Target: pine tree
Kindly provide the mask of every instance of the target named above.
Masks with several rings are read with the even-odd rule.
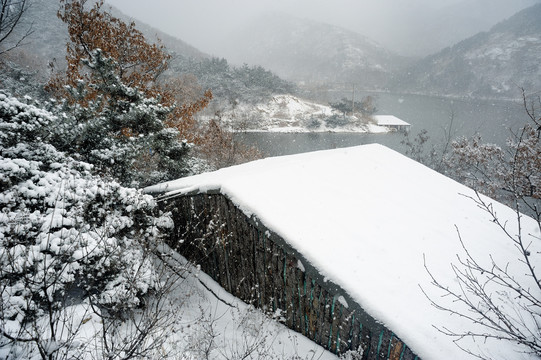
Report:
[[[95,50],[100,50],[104,57],[112,58],[116,62],[115,75],[127,86],[137,89],[149,98],[154,97],[164,106],[171,108],[166,118],[167,126],[178,128],[181,138],[193,141],[197,138],[196,129],[195,114],[205,108],[213,97],[210,90],[205,91],[198,99],[191,99],[186,103],[178,103],[180,90],[175,87],[175,78],[165,80],[160,77],[168,67],[171,57],[160,43],[150,44],[132,22],[127,24],[103,9],[104,5],[103,1],[98,1],[91,7],[85,6],[88,0],[62,0],[58,15],[61,20],[67,24],[70,40],[67,44],[67,59],[68,67],[65,73],[58,74],[49,81],[47,89],[60,98],[86,106],[98,96],[99,83],[106,80],[92,75],[84,61],[90,59]],[[86,93],[74,97],[72,92],[66,91],[66,87],[76,88],[82,79],[88,86]]]
[[[164,50],[162,45],[148,43],[142,33],[136,29],[134,23],[127,24],[103,10],[103,1],[99,1],[87,10],[86,6],[87,0],[61,0],[61,8],[58,13],[58,17],[67,25],[70,40],[67,44],[67,58],[68,68],[64,74],[59,74],[50,81],[49,85],[50,89],[68,96],[70,93],[63,93],[65,86],[75,87],[80,80],[89,82],[90,76],[82,60],[90,58],[93,52],[99,49],[107,57],[111,57],[117,62],[116,75],[128,86],[138,88],[146,94],[153,97],[159,93],[157,79],[167,67],[170,56]],[[97,96],[96,91],[89,91],[83,99],[77,99],[80,103],[84,100],[89,101]],[[103,80],[93,78],[93,82]]]
[[[184,161],[189,147],[185,141],[180,140],[179,131],[175,128],[165,126],[167,117],[172,111],[170,107],[163,106],[156,98],[149,98],[141,90],[125,85],[117,75],[119,65],[111,58],[105,58],[100,49],[91,53],[91,60],[85,62],[89,70],[88,78],[90,85],[80,80],[77,88],[67,87],[73,99],[85,99],[89,89],[97,94],[94,100],[83,106],[78,102],[64,104],[61,109],[65,114],[60,125],[52,129],[53,134],[52,143],[60,150],[79,155],[85,161],[95,165],[101,172],[112,176],[123,184],[131,186],[143,186],[183,176],[187,173]]]
[[[88,317],[90,313],[100,316],[103,329],[116,314],[128,315],[132,309],[144,307],[144,298],[152,291],[158,291],[162,280],[149,256],[149,243],[159,240],[172,221],[168,216],[155,216],[156,203],[151,197],[94,174],[92,165],[73,158],[49,144],[49,132],[63,119],[41,108],[23,103],[0,93],[0,245],[0,297],[0,349],[7,358],[44,359],[81,358],[84,347],[74,341],[84,320],[69,319],[70,307],[83,306]],[[138,334],[140,340],[135,345],[143,346],[152,329],[144,328]]]

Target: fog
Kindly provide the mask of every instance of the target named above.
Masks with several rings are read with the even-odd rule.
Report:
[[[107,0],[111,5],[115,6],[128,15],[145,22],[185,41],[203,51],[213,55],[220,56],[219,46],[223,39],[260,14],[270,12],[281,12],[298,17],[311,19],[343,27],[364,35],[390,49],[403,55],[414,56],[423,56],[459,41],[480,31],[487,30],[494,24],[537,0],[358,0],[172,0]],[[429,41],[423,39],[423,35],[434,31],[441,31],[441,35]],[[460,17],[453,27],[454,17]]]

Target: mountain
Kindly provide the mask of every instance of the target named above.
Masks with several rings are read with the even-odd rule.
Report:
[[[325,83],[342,82],[356,82],[367,88],[373,88],[384,82],[390,74],[397,70],[404,59],[363,36],[343,28],[311,20],[302,19],[279,13],[264,14],[250,23],[224,41],[222,53],[234,63],[242,63],[257,64],[269,69],[288,80]]]
[[[19,31],[25,31],[30,25],[34,32],[25,40],[24,45],[19,49],[29,56],[33,57],[39,66],[39,70],[43,71],[50,62],[55,62],[57,67],[62,67],[65,63],[66,44],[68,40],[67,26],[56,16],[60,6],[60,1],[44,0],[32,0],[27,12],[21,21],[21,26],[18,27]],[[175,38],[145,24],[130,18],[125,15],[117,9],[108,5],[104,5],[103,9],[110,12],[115,16],[127,22],[131,21],[135,21],[137,29],[141,31],[149,41],[155,41],[159,38],[166,47],[168,51],[190,57],[197,58],[206,58],[208,56],[180,39]]]
[[[523,88],[527,91],[538,91],[541,87],[541,64],[538,60],[541,56],[541,4],[537,4],[521,11],[508,19],[492,27],[489,32],[482,32],[440,52],[425,58],[406,71],[399,75],[388,86],[395,91],[454,96],[462,96],[500,98],[516,98],[520,96],[519,87]]]
[[[103,8],[114,16],[119,18],[126,22],[135,22],[137,29],[142,32],[149,41],[156,41],[159,39],[169,53],[195,59],[209,58],[210,56],[184,41],[178,38],[163,32],[162,31],[143,22],[132,18],[126,15],[117,8],[111,5],[107,4]]]
[[[225,59],[214,59],[185,42],[148,25],[127,16],[116,8],[106,4],[102,9],[125,22],[135,22],[136,28],[143,33],[149,42],[160,42],[172,56],[169,64],[169,68],[163,76],[181,78],[185,86],[193,91],[193,98],[199,98],[201,90],[211,89],[215,99],[232,102],[241,101],[257,102],[275,93],[290,93],[294,91],[293,84],[283,80],[267,70],[260,67],[251,67],[245,66],[237,68],[230,66]],[[66,65],[66,44],[69,39],[66,25],[56,16],[60,5],[59,1],[45,0],[33,0],[18,29],[22,33],[31,26],[34,31],[25,41],[24,45],[8,54],[3,60],[9,62],[0,72],[0,87],[15,95],[31,94],[35,96],[41,96],[40,87],[35,85],[46,83],[52,70],[57,71],[64,69]]]
[[[381,43],[387,48],[405,56],[426,56],[437,52],[449,46],[483,31],[487,31],[493,26],[521,10],[540,2],[540,0],[464,0],[450,4],[444,5],[437,2],[429,5],[423,1],[398,3],[387,11],[387,21],[377,26],[372,26],[365,28],[361,32]]]

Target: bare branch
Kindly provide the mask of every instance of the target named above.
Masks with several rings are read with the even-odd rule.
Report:
[[[22,18],[27,11],[29,6],[27,0],[0,0],[0,46],[6,44],[10,38],[15,35],[15,30],[20,23]],[[12,50],[22,45],[24,40],[34,32],[31,24],[17,40],[6,48],[0,50],[0,55]]]

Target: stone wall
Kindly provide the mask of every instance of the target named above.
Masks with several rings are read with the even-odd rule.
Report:
[[[278,236],[264,227],[255,217],[249,218],[226,197],[218,193],[208,193],[170,197],[161,201],[162,207],[172,212],[175,223],[175,228],[168,242],[170,246],[197,265],[233,295],[280,319],[284,324],[338,355],[348,350],[363,349],[363,359],[376,359],[409,360],[418,358],[399,338],[363,311],[339,286],[327,280],[299,253]],[[330,247],[333,239],[329,239]]]

